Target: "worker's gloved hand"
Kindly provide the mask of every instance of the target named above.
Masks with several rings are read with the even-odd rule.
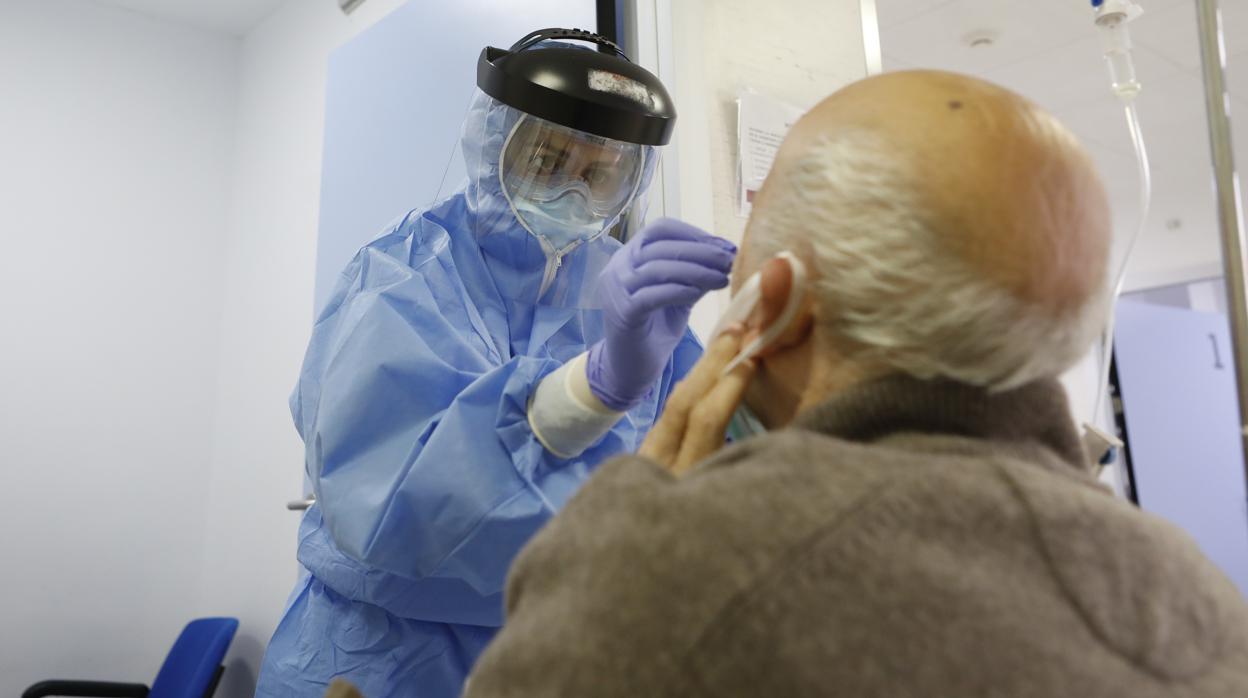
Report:
[[[737,248],[730,242],[673,219],[660,219],[643,229],[611,258],[603,270],[596,293],[604,314],[604,338],[590,349],[586,369],[590,390],[606,406],[617,411],[626,411],[641,401],[660,377],[670,357],[686,330],[692,306],[708,291],[725,287]]]

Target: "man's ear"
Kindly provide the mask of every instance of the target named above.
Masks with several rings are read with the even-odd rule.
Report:
[[[746,322],[746,332],[743,342],[747,343],[767,329],[780,318],[793,292],[802,293],[802,289],[794,289],[794,274],[789,261],[778,256],[765,262],[760,271],[760,284],[761,298]],[[811,299],[809,293],[804,293],[801,306],[786,330],[759,353],[759,357],[765,357],[802,343],[807,340],[813,328],[813,316]]]

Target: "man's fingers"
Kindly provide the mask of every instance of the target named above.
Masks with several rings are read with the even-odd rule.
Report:
[[[735,357],[741,346],[743,329],[739,324],[729,327],[711,342],[704,354],[685,378],[678,385],[668,403],[675,401],[680,408],[687,412],[713,388],[727,365]]]
[[[671,470],[679,475],[715,452],[724,445],[726,430],[734,413],[740,405],[755,373],[755,361],[744,362],[719,379],[691,411],[686,421],[685,435]]]
[[[684,431],[684,421],[669,411],[665,411],[663,416],[657,420],[643,441],[638,451],[638,455],[666,467],[671,467],[679,453],[680,441]]]
[[[740,348],[742,328],[738,326],[731,326],[716,338],[685,379],[678,383],[667,400],[663,411],[647,436],[638,452],[642,456],[668,467],[675,462],[685,438],[689,413],[715,384],[718,377]]]

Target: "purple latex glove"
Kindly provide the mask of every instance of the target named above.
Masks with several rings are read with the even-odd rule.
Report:
[[[671,355],[685,333],[692,307],[707,291],[726,287],[736,250],[732,243],[674,219],[660,219],[645,227],[610,259],[600,276],[596,293],[604,314],[604,338],[590,348],[586,371],[591,392],[606,406],[617,411],[626,411],[641,401],[660,377]]]

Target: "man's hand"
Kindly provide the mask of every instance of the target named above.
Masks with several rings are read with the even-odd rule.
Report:
[[[733,414],[740,404],[755,371],[754,360],[746,361],[725,376],[724,369],[741,348],[743,329],[732,325],[715,338],[704,355],[685,379],[678,384],[667,401],[664,411],[637,453],[662,465],[674,474],[681,475],[697,463],[716,452],[725,443],[725,433]]]

